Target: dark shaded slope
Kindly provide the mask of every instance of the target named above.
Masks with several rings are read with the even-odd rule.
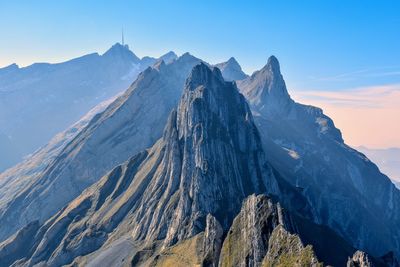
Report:
[[[271,57],[265,67],[248,78],[238,82],[238,87],[248,100],[255,117],[255,121],[260,132],[268,160],[275,169],[293,186],[297,187],[304,197],[310,204],[312,216],[308,216],[317,223],[326,225],[333,229],[355,247],[365,250],[376,257],[380,256],[392,250],[400,256],[400,231],[398,225],[400,221],[400,193],[385,175],[379,172],[378,168],[363,155],[345,144],[339,131],[334,125],[333,121],[323,113],[321,109],[296,103],[290,98],[280,71],[279,63],[275,57]]]

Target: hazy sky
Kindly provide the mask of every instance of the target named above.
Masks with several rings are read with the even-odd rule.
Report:
[[[337,97],[329,92],[346,92],[351,95],[353,91],[394,85],[399,91],[400,77],[400,1],[339,0],[335,1],[306,0],[302,1],[221,1],[178,1],[174,0],[164,1],[124,1],[120,0],[106,1],[93,0],[77,1],[72,0],[8,1],[0,0],[0,67],[15,63],[25,66],[35,62],[59,62],[91,52],[102,52],[121,39],[121,27],[125,29],[125,41],[138,56],[157,56],[171,50],[181,54],[187,51],[211,63],[223,61],[234,55],[246,72],[250,73],[264,65],[269,55],[273,54],[278,57],[290,92],[295,92],[303,101],[327,106],[329,97]],[[364,144],[376,146],[400,146],[400,132],[388,132],[392,137],[374,136],[386,141]],[[345,136],[361,128],[354,128],[349,121],[343,129]],[[312,94],[321,91],[328,93],[323,99]],[[328,111],[333,118],[343,110],[336,106],[340,111]],[[391,112],[385,107],[380,107],[380,111]],[[380,116],[382,120],[388,118],[385,114]],[[400,124],[400,118],[391,122]],[[369,140],[367,136],[358,140]]]
[[[398,84],[366,87],[337,91],[292,91],[291,94],[297,101],[321,107],[327,115],[328,115],[334,120],[336,127],[342,130],[345,142],[353,146],[367,146],[370,148],[379,148],[400,147],[400,83]]]

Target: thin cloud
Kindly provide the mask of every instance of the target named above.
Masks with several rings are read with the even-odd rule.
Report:
[[[320,107],[324,110],[324,113],[331,117],[342,132],[345,140],[349,144],[355,146],[363,145],[374,148],[400,147],[400,84],[387,85],[356,88],[338,91],[321,91],[313,90],[292,92],[293,98],[300,103],[308,104]]]
[[[329,76],[321,77],[311,76],[310,78],[317,81],[327,81],[331,82],[334,81],[338,82],[343,81],[352,81],[364,78],[370,78],[396,76],[400,76],[400,71],[399,66],[389,66],[385,67],[381,67],[365,69],[362,69],[350,72]]]
[[[353,107],[378,108],[399,107],[400,103],[400,84],[395,84],[393,85],[388,85],[365,87],[336,91],[319,91],[315,90],[307,91],[297,91],[293,93],[295,97],[301,100],[309,101],[309,100],[349,107]]]

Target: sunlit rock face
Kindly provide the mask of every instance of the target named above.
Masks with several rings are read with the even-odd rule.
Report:
[[[244,201],[240,212],[235,218],[222,246],[219,263],[219,266],[227,267],[236,266],[322,266],[316,256],[312,246],[308,245],[304,245],[299,236],[294,232],[296,228],[295,219],[290,217],[282,208],[279,203],[274,203],[264,195],[252,195]]]
[[[62,147],[38,175],[1,206],[0,223],[12,227],[0,228],[4,237],[16,234],[0,244],[1,267],[13,263],[17,266],[47,265],[110,266],[122,262],[136,266],[277,266],[320,266],[321,262],[335,266],[344,266],[352,258],[356,264],[367,258],[374,262],[392,262],[396,267],[398,206],[398,194],[376,167],[363,156],[344,145],[340,132],[320,109],[299,104],[290,99],[276,59],[271,58],[262,70],[239,82],[228,82],[221,71],[186,54],[168,64],[162,61],[144,71],[127,91],[81,127]],[[356,248],[368,251],[354,254]],[[240,94],[236,83],[247,98]]]
[[[77,256],[86,254],[100,248],[112,235],[119,236],[129,234],[132,240],[150,244],[156,240],[163,240],[163,246],[167,247],[192,237],[201,232],[206,230],[206,237],[220,236],[218,229],[214,234],[207,228],[208,214],[212,214],[221,225],[221,229],[227,229],[240,208],[242,200],[248,195],[255,192],[276,192],[277,186],[270,168],[266,164],[258,132],[254,124],[250,110],[244,98],[238,91],[234,83],[224,81],[219,70],[210,68],[202,63],[194,67],[185,85],[183,95],[176,111],[172,111],[167,122],[162,138],[148,150],[140,153],[122,165],[115,168],[97,183],[90,187],[48,221],[42,225],[32,247],[23,257],[29,258],[28,265],[45,261],[52,265],[60,265],[69,263]],[[212,258],[216,258],[219,251],[215,249],[209,252]],[[94,118],[91,123],[101,120]]]
[[[3,174],[0,178],[3,185],[10,184],[4,194],[0,195],[0,222],[10,226],[0,228],[0,240],[4,239],[21,227],[33,220],[45,221],[113,167],[124,162],[136,153],[152,145],[161,135],[170,112],[177,104],[181,95],[183,85],[193,66],[201,61],[187,53],[168,65],[161,61],[154,67],[145,69],[126,92],[109,105],[105,110],[97,115],[82,127],[78,127],[77,131],[57,141],[55,146],[51,144],[44,149],[47,151],[56,149],[55,153],[47,161],[48,152],[45,157],[42,153],[37,154],[26,163]],[[46,159],[46,165],[38,168],[38,159]]]
[[[392,250],[400,256],[400,229],[397,225],[400,221],[400,194],[386,176],[379,172],[378,168],[362,154],[351,148],[344,143],[340,132],[334,125],[332,120],[324,114],[321,109],[296,103],[290,98],[280,71],[279,63],[275,57],[271,57],[266,66],[246,79],[237,82],[239,88],[249,101],[256,123],[261,135],[268,161],[291,185],[295,186],[308,201],[311,207],[312,217],[315,222],[328,225],[345,238],[355,247],[365,250],[375,256],[380,256]]]

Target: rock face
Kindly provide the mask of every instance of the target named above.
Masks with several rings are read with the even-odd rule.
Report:
[[[156,67],[146,69],[125,93],[120,96],[101,113],[97,115],[68,143],[46,167],[27,184],[17,187],[13,187],[1,202],[0,209],[0,223],[10,225],[5,228],[0,228],[0,240],[2,240],[26,224],[34,220],[44,221],[54,214],[113,167],[127,160],[136,153],[152,145],[161,135],[169,113],[178,103],[185,80],[193,66],[201,61],[187,53],[167,66],[161,61]],[[5,181],[10,179],[15,173],[11,172],[1,178]],[[6,196],[12,196],[11,200]]]
[[[282,225],[278,225],[271,234],[269,241],[268,247],[268,251],[262,262],[262,266],[268,267],[277,266],[296,266],[300,267],[305,266],[324,266],[320,261],[319,263],[312,246],[309,245],[305,246],[298,235],[289,233]]]
[[[18,256],[25,253],[31,249],[35,239],[31,238],[38,232],[40,226],[38,221],[35,221],[25,226],[14,235],[6,242],[0,244],[0,266],[9,266],[19,259]]]
[[[0,160],[0,172],[22,160],[23,156],[30,154],[44,145],[56,134],[64,130],[78,120],[93,107],[127,88],[136,78],[138,74],[156,61],[147,61],[139,59],[128,47],[117,43],[102,55],[95,53],[83,56],[66,62],[54,64],[42,63],[37,63],[27,67],[21,68],[14,64],[5,68],[0,68],[0,131],[11,138],[11,147],[2,146],[0,139],[0,159],[7,158],[8,160]],[[171,60],[175,57],[172,52],[162,57]],[[9,157],[14,154],[14,158]]]
[[[250,111],[243,96],[239,94],[234,83],[224,81],[218,68],[211,70],[204,63],[194,67],[186,83],[183,95],[177,110],[171,113],[162,138],[149,150],[138,154],[124,164],[115,168],[97,183],[90,187],[56,215],[42,225],[39,233],[33,239],[32,254],[20,255],[21,259],[26,257],[28,265],[43,262],[56,266],[71,263],[75,257],[87,254],[99,248],[107,241],[129,233],[132,240],[151,245],[155,240],[163,240],[163,248],[185,240],[205,231],[205,242],[217,244],[216,240],[221,236],[219,227],[210,227],[220,221],[223,229],[227,229],[235,214],[239,211],[242,199],[251,193],[277,190],[271,170],[265,164],[261,142]],[[218,253],[217,245],[208,248],[205,254],[207,259],[215,258]],[[209,218],[207,214],[212,214],[216,219]],[[219,162],[226,162],[222,167]]]
[[[203,247],[202,251],[204,256],[203,264],[207,266],[217,266],[216,263],[218,262],[223,239],[223,229],[217,220],[212,215],[208,214],[206,221],[206,228],[204,236]]]
[[[187,54],[167,65],[162,61],[143,72],[128,91],[113,102],[101,113],[93,117],[57,155],[45,169],[0,209],[0,225],[8,225],[0,231],[5,238],[23,225],[27,225],[0,245],[1,266],[60,266],[68,264],[75,266],[186,266],[319,266],[321,262],[336,266],[345,266],[349,256],[355,265],[366,259],[361,251],[354,254],[355,248],[363,247],[376,252],[370,258],[394,247],[394,254],[389,253],[377,262],[397,264],[395,257],[396,251],[397,193],[391,190],[375,166],[345,145],[333,122],[318,109],[297,104],[284,92],[276,91],[286,89],[276,58],[272,58],[263,70],[238,83],[249,98],[251,107],[257,115],[255,120],[243,95],[239,93],[235,82],[225,81],[219,68],[212,68]],[[392,192],[390,202],[380,192]],[[380,226],[372,211],[382,220]],[[275,100],[283,106],[272,104]],[[183,95],[178,98],[183,86]],[[256,125],[261,128],[261,136]]]
[[[283,113],[287,113],[293,101],[290,98],[286,88],[285,83],[281,74],[278,60],[272,55],[268,60],[266,66],[252,74],[250,77],[242,81],[238,81],[238,85],[242,92],[253,108],[255,110],[261,113],[272,116]]]
[[[400,253],[400,230],[398,226],[400,222],[400,193],[385,175],[379,172],[378,168],[362,154],[347,146],[343,141],[340,131],[336,129],[331,119],[322,113],[321,109],[296,103],[290,98],[280,71],[279,64],[275,57],[271,57],[265,67],[248,78],[237,82],[239,88],[249,101],[256,123],[261,135],[268,161],[284,178],[288,183],[297,188],[299,193],[305,197],[311,208],[311,213],[308,217],[317,223],[326,225],[333,229],[348,241],[354,247],[361,249],[371,255],[378,257],[393,250],[398,257]]]
[[[225,80],[230,81],[240,80],[244,79],[248,76],[242,71],[241,67],[235,58],[231,57],[228,61],[221,63],[215,65],[215,67],[219,68]]]
[[[186,85],[177,113],[176,120],[172,119],[167,127],[172,135],[176,134],[182,160],[179,188],[178,214],[174,217],[166,237],[167,242],[173,243],[198,231],[197,226],[202,225],[207,213],[213,214],[221,222],[223,227],[227,227],[240,206],[242,199],[252,192],[263,192],[274,189],[273,181],[265,165],[264,156],[259,138],[258,132],[253,122],[251,113],[244,98],[238,93],[234,84],[224,81],[219,70],[215,68],[211,71],[206,65],[202,64],[195,67]],[[222,166],[218,163],[227,162]]]
[[[233,266],[261,266],[263,259],[266,255],[268,250],[268,243],[272,232],[277,226],[283,222],[282,213],[279,206],[275,205],[264,196],[250,196],[244,203],[240,212],[233,222],[222,247],[221,254],[220,265],[224,267]]]
[[[370,260],[368,256],[365,252],[360,251],[356,251],[352,257],[351,259],[350,257],[347,263],[347,267],[370,267],[374,266]]]
[[[298,236],[289,233],[287,229],[292,232],[295,228],[291,218],[282,209],[279,204],[275,204],[264,195],[252,195],[244,201],[241,211],[235,219],[224,241],[221,251],[219,266],[223,267],[234,266],[323,266],[318,261],[311,246],[304,246]]]
[[[219,256],[222,244],[223,230],[218,221],[213,216],[209,214],[206,221],[206,230],[191,238],[185,240],[171,247],[167,248],[156,256],[150,262],[147,266],[203,266],[216,267],[218,266]],[[132,265],[136,265],[135,257],[133,258]]]

